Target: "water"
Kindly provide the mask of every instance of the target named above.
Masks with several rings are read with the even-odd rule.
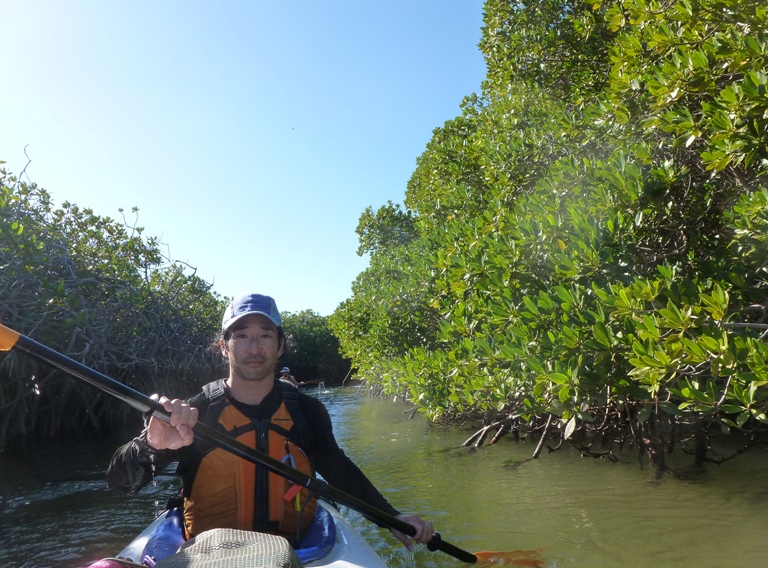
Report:
[[[395,506],[404,512],[416,512],[433,521],[445,540],[468,551],[540,549],[549,568],[633,566],[637,568],[751,566],[765,566],[764,534],[768,523],[768,455],[759,448],[719,466],[710,464],[705,475],[687,483],[670,477],[650,484],[647,473],[630,456],[624,464],[583,458],[565,449],[530,460],[534,447],[503,438],[499,444],[477,450],[459,447],[470,432],[432,427],[419,417],[406,419],[403,405],[359,396],[355,389],[309,390],[328,405],[340,444]],[[116,553],[158,513],[178,485],[172,477],[162,477],[139,495],[128,497],[109,491],[102,475],[116,442],[56,446],[21,459],[0,461],[0,566],[15,568],[75,568]],[[392,568],[451,568],[465,565],[440,552],[429,552],[424,546],[409,554],[395,539],[351,510],[345,513]]]

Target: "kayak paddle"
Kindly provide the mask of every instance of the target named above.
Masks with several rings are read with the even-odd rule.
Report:
[[[203,441],[213,444],[310,490],[319,496],[339,503],[357,511],[371,520],[388,528],[400,531],[412,537],[417,533],[415,527],[371,505],[333,487],[325,481],[305,474],[264,453],[242,443],[221,432],[198,421],[193,429],[195,436]],[[170,423],[170,415],[158,401],[131,388],[28,337],[0,324],[0,351],[16,350],[57,368],[119,399],[145,414],[149,414]],[[426,547],[431,551],[439,550],[466,563],[485,563],[539,568],[543,566],[538,551],[492,552],[471,553],[445,541],[436,532]]]

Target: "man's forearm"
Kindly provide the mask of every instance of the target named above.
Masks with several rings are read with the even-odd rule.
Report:
[[[167,466],[171,460],[168,456],[168,452],[158,452],[150,449],[142,436],[135,438],[118,449],[113,456],[107,471],[107,479],[109,486],[113,489],[130,495],[137,492],[150,483],[156,474]]]

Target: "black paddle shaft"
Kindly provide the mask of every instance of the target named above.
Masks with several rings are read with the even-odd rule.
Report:
[[[266,454],[236,440],[224,433],[199,422],[193,427],[194,435],[203,441],[213,444],[306,488],[323,498],[339,503],[359,512],[372,521],[388,528],[400,531],[412,537],[416,535],[416,528],[410,524],[342,491],[333,487],[323,480],[303,474]],[[20,334],[11,348],[25,353],[36,359],[51,365],[80,379],[119,399],[145,414],[150,414],[166,422],[170,422],[170,415],[158,401],[133,389],[26,336]],[[436,532],[426,547],[432,551],[439,550],[457,559],[467,563],[477,563],[477,556],[442,540]],[[0,323],[0,328],[8,329]]]

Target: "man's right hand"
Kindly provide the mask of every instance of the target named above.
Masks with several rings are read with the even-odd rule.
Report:
[[[153,416],[149,422],[147,430],[147,443],[153,450],[163,450],[167,449],[174,450],[191,444],[194,439],[194,434],[192,429],[198,420],[198,409],[189,405],[186,401],[179,399],[170,400],[165,395],[158,400],[170,415],[170,424]]]

